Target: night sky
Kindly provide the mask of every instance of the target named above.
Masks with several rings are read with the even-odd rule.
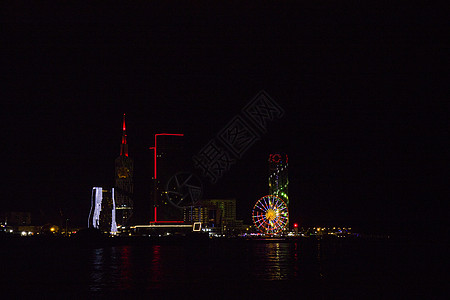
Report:
[[[130,157],[135,161],[135,204],[144,210],[149,200],[153,134],[163,132],[184,132],[186,166],[197,173],[191,158],[227,124],[259,91],[264,90],[285,110],[285,115],[268,123],[267,131],[215,185],[205,182],[205,195],[210,198],[237,198],[239,218],[251,223],[251,209],[258,198],[267,194],[268,154],[282,151],[289,155],[289,188],[291,220],[304,225],[341,225],[376,231],[392,231],[418,225],[433,226],[444,220],[444,205],[436,194],[449,179],[441,174],[446,162],[441,158],[448,133],[448,112],[440,108],[445,99],[433,87],[437,76],[432,69],[439,51],[430,48],[429,28],[423,25],[432,18],[427,10],[374,6],[356,7],[351,4],[333,4],[329,2],[303,4],[262,2],[259,6],[236,4],[222,7],[197,3],[173,6],[164,3],[81,6],[40,7],[36,3],[18,4],[2,4],[1,62],[2,96],[2,211],[32,211],[34,220],[58,222],[60,211],[76,225],[85,226],[89,212],[91,186],[112,186],[114,182],[114,160],[119,154],[122,114],[126,113]],[[434,47],[439,48],[439,41],[433,41]]]

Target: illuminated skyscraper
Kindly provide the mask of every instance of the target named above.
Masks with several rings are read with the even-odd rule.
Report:
[[[91,208],[89,216],[88,224],[88,228],[94,228],[99,229],[103,232],[109,233],[113,233],[117,232],[116,216],[115,203],[115,198],[114,187],[110,190],[104,189],[101,187],[93,187],[92,191],[91,200]]]
[[[154,221],[183,221],[183,209],[179,207],[176,207],[169,202],[166,192],[167,185],[171,179],[172,181],[175,175],[184,169],[182,156],[184,141],[180,138],[184,134],[176,133],[159,133],[155,135],[155,140],[154,147],[150,147],[150,149],[154,150],[154,174],[153,179],[154,187],[152,197],[153,195],[154,209]]]
[[[288,177],[288,156],[285,154],[270,154],[268,162],[269,162],[269,176],[268,180],[269,184],[269,194],[277,196],[283,200],[289,209],[288,186],[289,182]]]
[[[117,218],[116,218],[118,226],[123,226],[128,225],[130,219],[133,213],[133,202],[132,198],[133,192],[133,160],[128,155],[128,149],[126,129],[125,118],[125,114],[123,115],[122,136],[122,140],[120,148],[120,156],[115,159],[115,194]]]

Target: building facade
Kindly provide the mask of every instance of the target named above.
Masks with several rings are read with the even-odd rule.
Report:
[[[154,207],[157,208],[157,216],[154,214],[154,220],[163,221],[183,221],[183,208],[175,207],[168,199],[166,191],[168,182],[179,172],[184,169],[183,164],[186,164],[183,160],[184,139],[180,137],[183,134],[170,134],[165,133],[161,134],[158,134],[157,147],[153,147],[156,152],[156,156],[154,164],[157,164],[153,178],[153,182],[154,186],[153,191],[153,197]],[[155,146],[156,144],[156,137],[155,139]]]
[[[116,218],[118,227],[130,225],[130,219],[133,214],[133,160],[129,157],[128,152],[127,136],[126,132],[125,115],[123,115],[122,136],[122,140],[120,148],[120,156],[115,159],[115,194],[117,218]]]
[[[215,216],[214,212],[215,208],[216,207],[200,206],[191,206],[193,207],[188,207],[184,208],[184,222],[186,223],[190,223],[192,224],[196,222],[200,222],[205,226],[210,226],[214,224]]]
[[[289,204],[288,187],[289,183],[288,174],[288,154],[275,153],[277,154],[270,154],[268,159],[269,167],[269,175],[268,179],[269,187],[269,195],[274,195],[278,197],[283,200],[286,206],[289,211]],[[289,228],[289,219],[285,228]]]
[[[285,154],[270,154],[268,162],[269,164],[269,175],[268,179],[269,187],[269,194],[274,195],[282,199],[286,204],[289,209],[288,184],[289,186],[288,173],[288,156]]]
[[[218,214],[217,218],[221,220],[219,221],[226,226],[228,224],[234,224],[236,221],[236,199],[211,199],[204,202],[206,203],[206,204],[214,206],[217,208],[217,214]]]
[[[115,192],[114,188],[108,190],[101,187],[93,187],[91,197],[91,208],[89,216],[88,224],[88,228],[93,228],[98,229],[106,233],[117,233],[116,213]]]

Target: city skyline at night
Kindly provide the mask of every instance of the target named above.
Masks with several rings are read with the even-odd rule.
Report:
[[[148,298],[179,299],[217,298],[292,299],[432,299],[447,295],[448,217],[448,160],[446,156],[449,123],[447,85],[448,15],[434,4],[290,0],[282,1],[173,1],[43,2],[5,1],[0,8],[1,124],[0,237],[2,260],[0,283],[3,298],[46,299]]]
[[[326,8],[310,3],[298,9],[288,9],[266,3],[257,8],[249,4],[239,9],[208,9],[194,6],[170,11],[170,19],[156,7],[134,11],[131,17],[109,9],[100,15],[83,11],[79,15],[67,7],[39,12],[32,7],[17,10],[7,5],[5,13],[3,81],[2,136],[2,164],[6,170],[2,185],[2,212],[18,211],[31,212],[32,222],[62,224],[85,226],[89,212],[92,187],[126,187],[133,197],[125,205],[133,208],[133,218],[146,221],[153,216],[153,190],[154,153],[148,148],[154,146],[155,133],[183,133],[184,148],[174,172],[192,172],[204,181],[203,198],[236,198],[237,218],[251,225],[251,211],[256,201],[267,194],[267,156],[274,153],[289,153],[289,215],[291,224],[325,226],[329,224],[387,232],[392,230],[409,231],[410,227],[432,227],[445,221],[441,199],[433,194],[443,185],[441,150],[448,122],[445,111],[438,106],[444,102],[442,95],[419,88],[424,84],[435,84],[427,62],[417,59],[430,51],[413,36],[429,37],[420,21],[423,16],[415,15],[404,24],[398,17],[399,10],[343,8],[336,4]],[[243,108],[263,89],[285,112],[268,125],[266,132],[256,131],[252,144],[214,184],[203,178],[192,159],[212,140],[223,138],[221,130],[231,121],[240,116]],[[115,164],[119,147],[128,148],[130,157],[121,154],[118,169]],[[126,112],[126,143],[120,142],[125,130],[119,125]],[[125,167],[131,172],[123,178]]]

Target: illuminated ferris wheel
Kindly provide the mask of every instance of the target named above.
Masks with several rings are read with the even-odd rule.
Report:
[[[289,216],[288,209],[284,201],[278,197],[274,195],[266,195],[258,200],[255,205],[253,209],[252,214],[253,221],[258,230],[266,234],[274,234],[278,233],[284,229],[288,225]]]

